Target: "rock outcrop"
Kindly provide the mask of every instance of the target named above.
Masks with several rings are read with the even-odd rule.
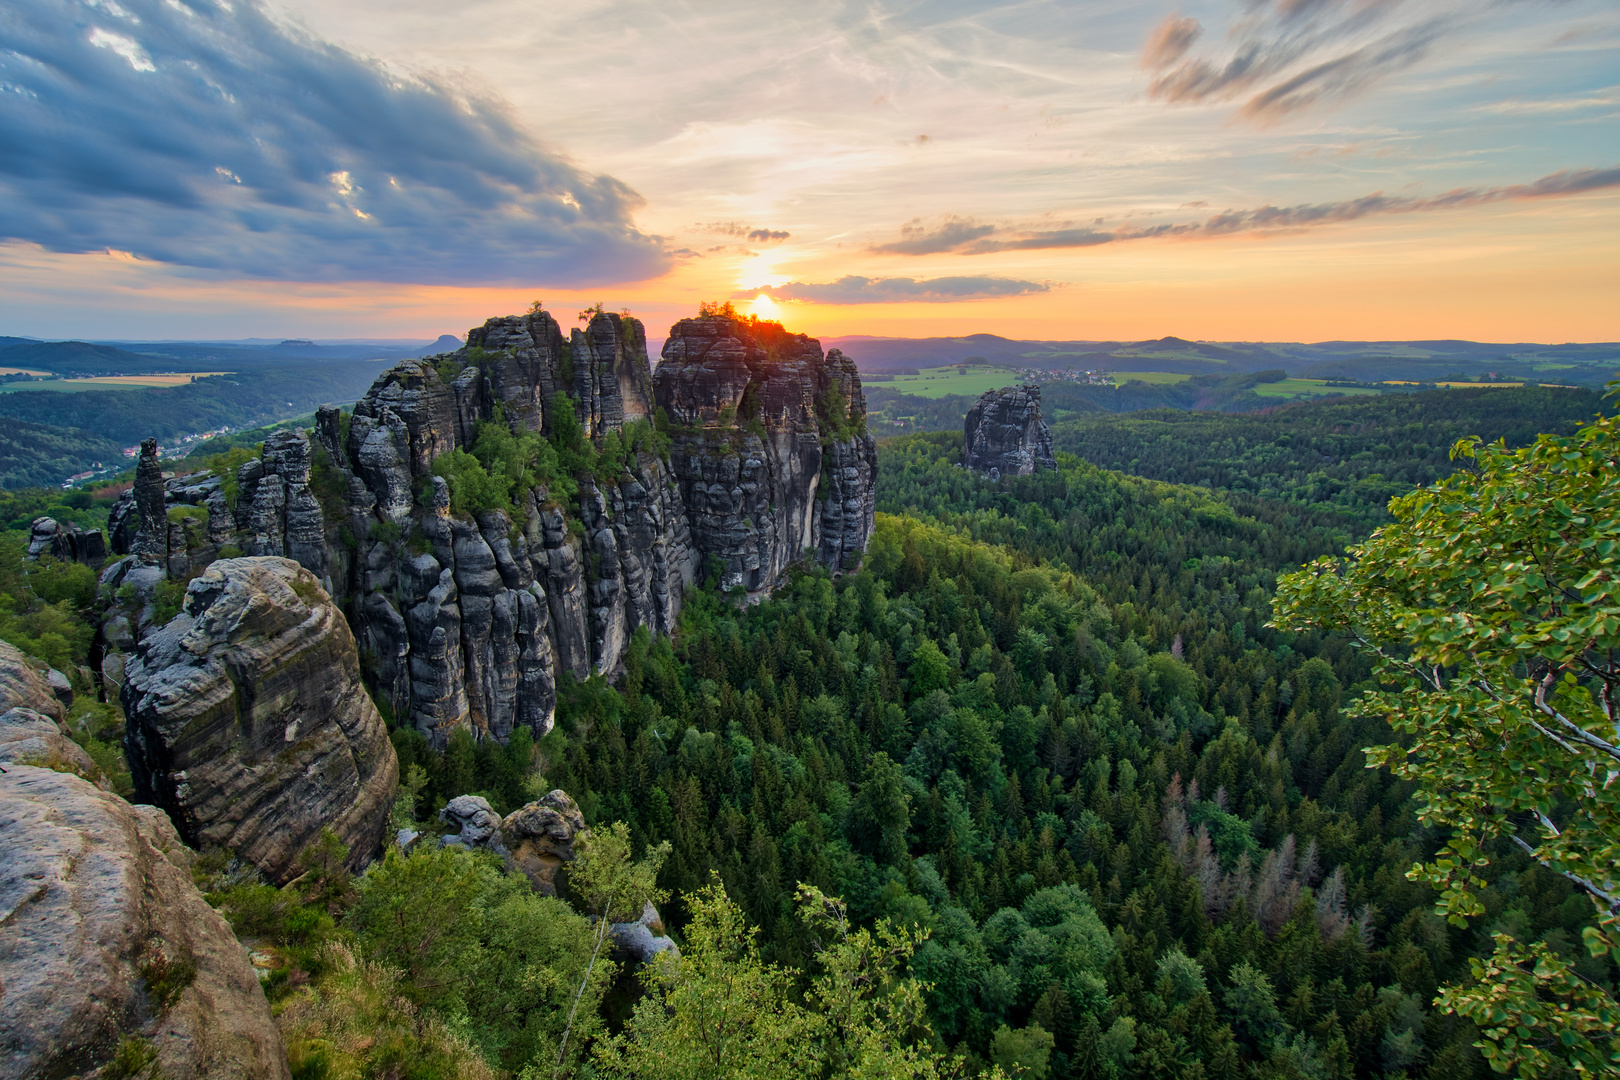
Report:
[[[487,850],[504,857],[506,852],[501,842],[501,817],[493,809],[487,800],[480,796],[462,795],[452,799],[438,814],[439,822],[457,829],[456,833],[448,833],[440,837],[440,846],[457,846],[478,850]]]
[[[13,645],[0,640],[0,712],[21,708],[44,714],[58,722],[67,719],[64,705],[49,676],[50,669],[39,670],[45,665],[37,666]]]
[[[47,555],[60,561],[82,563],[98,570],[108,555],[104,535],[99,529],[83,529],[72,523],[62,523],[43,515],[32,522],[30,540],[26,555],[29,560],[36,560]]]
[[[380,850],[397,781],[398,764],[383,721],[361,682],[355,639],[337,607],[310,571],[283,557],[249,557],[216,561],[188,585],[181,614],[143,639],[125,668],[126,749],[139,798],[164,808],[190,845],[229,848],[279,882],[294,877],[296,856],[328,826],[350,847],[353,867],[366,865]]]
[[[677,623],[682,598],[707,556],[720,558],[726,585],[763,593],[796,561],[817,561],[836,570],[857,567],[872,529],[876,460],[855,363],[779,326],[718,317],[682,321],[673,329],[656,375],[648,361],[644,329],[630,316],[596,312],[585,327],[565,333],[548,313],[538,310],[475,327],[457,352],[402,362],[381,375],[350,416],[322,408],[312,433],[279,432],[234,477],[190,476],[163,481],[153,447],[144,448],[135,488],[113,512],[112,550],[129,556],[103,573],[104,585],[136,584],[143,600],[161,577],[186,578],[227,554],[285,556],[312,573],[346,614],[359,645],[366,682],[389,717],[408,722],[441,748],[456,728],[504,741],[519,726],[543,734],[553,723],[558,675],[612,674],[637,628],[668,635]],[[432,469],[442,455],[475,449],[479,432],[501,422],[516,439],[591,439],[603,453],[590,472],[515,488],[510,506],[457,513],[448,483]],[[102,629],[109,654],[131,651],[147,626],[136,612],[114,612]]]
[[[572,798],[561,789],[554,789],[540,799],[513,812],[500,823],[501,838],[511,865],[525,874],[537,892],[555,896],[557,870],[575,858],[574,841],[588,830],[583,816]]]
[[[124,1065],[154,1058],[162,1076],[177,1080],[281,1080],[289,1075],[280,1039],[258,979],[225,919],[210,908],[191,881],[190,856],[164,813],[151,806],[133,806],[77,777],[43,768],[10,764],[0,780],[0,1080],[86,1075],[120,1057]]]
[[[1034,384],[987,391],[966,415],[964,431],[964,463],[968,468],[996,478],[1006,475],[1028,475],[1040,470],[1055,470],[1050,433],[1042,417],[1040,387]]]
[[[757,593],[773,588],[790,564],[810,557],[836,570],[857,567],[873,527],[876,466],[875,442],[865,429],[865,401],[854,362],[837,350],[824,354],[815,339],[788,333],[777,324],[713,316],[679,321],[671,330],[652,382],[657,404],[669,416],[675,441],[670,460],[691,522],[692,542],[700,558],[717,557],[724,564],[722,586]]]
[[[0,765],[19,764],[31,765],[74,774],[103,786],[99,768],[86,752],[63,731],[59,723],[50,717],[30,709],[18,707],[0,713]]]

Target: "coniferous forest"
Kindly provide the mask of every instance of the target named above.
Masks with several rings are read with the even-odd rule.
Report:
[[[1585,947],[1594,909],[1584,891],[1498,837],[1472,919],[1446,919],[1413,864],[1432,859],[1453,834],[1422,818],[1419,784],[1369,764],[1367,752],[1410,738],[1348,704],[1380,681],[1372,655],[1336,630],[1272,628],[1279,577],[1363,541],[1381,505],[1234,493],[1125,475],[1059,452],[1058,471],[992,481],[962,469],[960,435],[930,432],[881,443],[878,529],[858,573],[803,572],[755,606],[708,584],[689,595],[674,639],[636,634],[619,680],[564,681],[554,730],[536,742],[520,729],[506,745],[457,732],[439,753],[408,725],[392,730],[403,782],[395,823],[425,830],[449,797],[476,792],[505,814],[552,787],[570,792],[597,833],[558,899],[536,896],[486,858],[446,848],[392,855],[354,879],[331,844],[304,852],[301,877],[277,890],[222,852],[204,853],[194,874],[240,935],[275,953],[268,979],[295,1077],[550,1075],[857,1075],[856,1058],[885,1075],[999,1074],[1059,1078],[1489,1076],[1482,1017],[1436,1006],[1446,987],[1471,983],[1498,933],[1546,949],[1586,985],[1613,994],[1616,965]],[[74,619],[94,601],[87,575],[47,563],[29,582],[10,580],[7,637],[66,666],[88,643]],[[622,882],[637,879],[686,955],[688,982],[662,983],[594,962],[592,919],[625,917]],[[115,773],[117,719],[109,706],[84,707],[79,736]],[[93,524],[104,504],[16,494],[12,528],[44,509]],[[703,1058],[708,1020],[745,1005],[732,1049]],[[1196,428],[1248,425],[1253,418],[1202,416]],[[1559,1059],[1533,1075],[1576,1075]]]

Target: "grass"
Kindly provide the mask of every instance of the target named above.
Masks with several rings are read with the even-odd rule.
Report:
[[[870,388],[892,389],[896,392],[925,398],[940,398],[951,395],[964,395],[977,396],[989,390],[1020,384],[1023,380],[1011,369],[981,365],[968,365],[964,370],[956,365],[919,369],[919,375],[896,375],[891,382],[871,383]]]
[[[1130,381],[1139,381],[1144,383],[1158,385],[1179,383],[1192,377],[1191,374],[1148,371],[1117,372],[1113,376],[1114,385],[1118,386]]]

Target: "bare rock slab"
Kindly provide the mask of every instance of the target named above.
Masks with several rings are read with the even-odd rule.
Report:
[[[133,806],[73,775],[14,763],[0,777],[0,1080],[85,1074],[108,1064],[126,1040],[140,1040],[169,1080],[233,1078],[280,1080],[289,1076],[280,1038],[258,979],[226,921],[209,907],[190,879],[190,856],[166,816],[151,806]]]

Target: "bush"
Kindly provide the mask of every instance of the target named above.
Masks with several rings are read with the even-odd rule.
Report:
[[[451,510],[459,516],[498,509],[515,515],[536,486],[543,486],[552,498],[570,500],[577,496],[576,475],[591,473],[599,457],[580,427],[570,398],[563,394],[553,416],[554,435],[550,441],[537,432],[512,433],[506,422],[503,409],[497,405],[492,419],[476,423],[471,451],[456,448],[434,459],[432,473],[444,477],[451,488]]]

